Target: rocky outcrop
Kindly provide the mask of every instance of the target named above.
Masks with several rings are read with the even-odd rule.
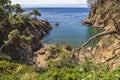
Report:
[[[39,49],[40,49],[41,45],[41,40],[52,28],[50,24],[46,21],[42,21],[35,19],[31,19],[29,20],[24,20],[24,23],[17,25],[12,26],[10,25],[5,26],[1,25],[0,26],[1,30],[0,28],[0,32],[2,36],[0,36],[0,40],[2,44],[1,45],[0,49],[0,53],[2,53],[6,54],[11,57],[11,60],[15,62],[25,63],[28,64],[32,64],[34,63],[33,60],[32,60],[35,55],[33,54],[34,52],[35,51]],[[15,30],[15,29],[19,31],[20,32],[16,35],[18,36],[15,36],[9,39],[8,40],[8,35],[10,35],[10,32],[14,30]],[[6,41],[6,43],[3,42]]]
[[[97,4],[96,2],[95,4],[91,6],[91,10],[89,14],[89,17],[84,21],[83,22],[84,24],[93,25],[93,27],[101,28],[106,31],[114,31],[114,30],[118,31],[119,34],[120,28],[120,0],[97,0]],[[111,69],[114,69],[120,65],[119,63],[120,43],[120,35],[118,34],[108,34],[110,35],[106,35],[102,37],[101,38],[97,45],[94,47],[91,54],[95,55],[94,56],[94,60],[97,62],[103,63],[106,62],[110,65]]]
[[[35,65],[34,66],[39,68],[43,67],[41,68],[45,68],[46,67],[48,62],[52,62],[50,61],[56,62],[62,59],[62,56],[69,55],[67,56],[71,56],[71,54],[72,48],[67,44],[62,45],[52,44],[45,44],[47,43],[43,44],[42,48],[34,53],[36,56],[35,58],[34,56]]]
[[[94,60],[98,63],[105,63],[109,64],[111,70],[112,69],[113,70],[119,66],[120,66],[119,62],[120,60],[120,36],[118,37],[117,35],[117,39],[114,35],[105,35],[107,36],[103,36],[99,42],[93,49],[91,53],[92,54],[93,54],[95,59]]]
[[[90,9],[89,17],[84,21],[82,22],[85,24],[89,24],[94,26],[92,27],[98,27],[106,30],[113,29],[114,29],[114,25],[112,19],[111,18],[115,19],[116,23],[120,23],[120,13],[119,15],[120,11],[119,13],[120,9],[119,11],[120,7],[120,1],[118,0],[97,0],[97,4],[96,2],[95,4],[91,6],[91,11]],[[111,13],[111,17],[110,15]]]
[[[6,55],[11,57],[11,61],[17,62],[20,63],[33,64],[33,62],[32,57],[35,55],[32,54],[32,50],[30,46],[31,45],[26,44],[28,43],[23,42],[22,43],[20,38],[16,36],[17,37],[14,37],[10,40],[2,47],[1,51],[3,54],[7,54]]]

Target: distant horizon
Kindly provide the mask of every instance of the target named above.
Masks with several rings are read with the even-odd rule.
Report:
[[[49,6],[50,7],[39,6],[35,6],[37,7],[31,6],[27,7],[25,6],[21,6],[24,8],[90,8],[88,7],[58,7],[60,6],[55,7]]]
[[[87,0],[69,0],[71,1],[67,0],[62,0],[58,1],[54,0],[35,0],[37,1],[31,0],[18,0],[20,1],[16,0],[11,0],[12,2],[12,4],[19,4],[23,7],[27,8],[34,7],[67,7],[65,8],[70,7],[77,7],[75,8],[79,7],[78,8],[82,7],[86,7],[87,8],[88,7],[87,2]]]
[[[35,5],[37,6],[29,5],[30,6],[24,5],[20,5],[24,8],[41,8],[39,7],[46,8],[90,8],[87,6],[76,6],[75,5],[73,6],[68,5],[70,6],[53,6],[55,5],[51,6],[53,5],[49,6],[41,6]]]

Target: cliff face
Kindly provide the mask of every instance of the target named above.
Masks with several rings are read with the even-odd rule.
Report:
[[[88,22],[90,25],[91,23],[94,27],[98,27],[106,30],[113,29],[115,28],[113,22],[111,18],[115,19],[116,23],[120,23],[120,0],[98,0],[96,4],[95,2],[95,4],[91,6],[91,11],[90,11],[88,19],[85,21]]]
[[[89,14],[89,17],[82,23],[93,25],[93,27],[101,28],[106,31],[108,31],[115,30],[120,31],[120,0],[98,0],[95,4],[91,6],[91,10]],[[94,54],[95,60],[95,61],[100,62],[108,62],[108,63],[111,67],[111,69],[115,69],[116,67],[120,66],[120,56],[119,58],[120,54],[120,36],[119,34],[115,34],[113,35],[106,35],[102,37],[101,38],[101,39],[98,43],[94,48],[92,51],[92,54]]]
[[[0,55],[7,54],[5,55],[10,56],[12,61],[18,62],[22,63],[33,64],[33,57],[36,55],[32,54],[41,47],[41,40],[52,28],[50,24],[46,21],[39,20],[35,19],[31,19],[25,20],[23,19],[24,22],[16,25],[8,25],[7,23],[3,24],[2,23],[1,21],[0,28],[1,28],[0,31],[0,39],[1,43],[0,44],[1,44],[0,51]]]

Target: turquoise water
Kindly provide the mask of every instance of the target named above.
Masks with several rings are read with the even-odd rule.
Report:
[[[99,31],[100,33],[100,30],[90,27],[87,26],[80,23],[86,18],[87,18],[87,17],[89,13],[89,8],[36,8],[41,12],[42,16],[37,18],[41,19],[48,20],[51,24],[52,25],[57,22],[59,23],[59,26],[55,27],[54,26],[52,31],[50,31],[50,32],[46,37],[45,35],[44,41],[47,43],[68,43],[73,47],[77,47],[84,43],[87,40],[92,36],[98,33]],[[33,8],[29,9],[28,10],[27,8],[28,12],[32,10]]]

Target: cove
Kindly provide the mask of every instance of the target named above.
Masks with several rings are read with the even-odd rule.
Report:
[[[42,14],[42,16],[38,17],[39,19],[48,20],[50,23],[52,25],[57,22],[59,23],[59,26],[55,27],[53,27],[53,29],[47,36],[46,35],[44,39],[45,43],[49,43],[51,44],[56,43],[60,43],[62,44],[67,43],[71,45],[73,47],[78,47],[86,41],[91,37],[96,34],[100,32],[100,30],[89,26],[83,25],[81,22],[88,17],[89,11],[90,11],[89,8],[37,8]],[[33,8],[29,8],[25,10],[29,11],[28,12],[33,10]]]

